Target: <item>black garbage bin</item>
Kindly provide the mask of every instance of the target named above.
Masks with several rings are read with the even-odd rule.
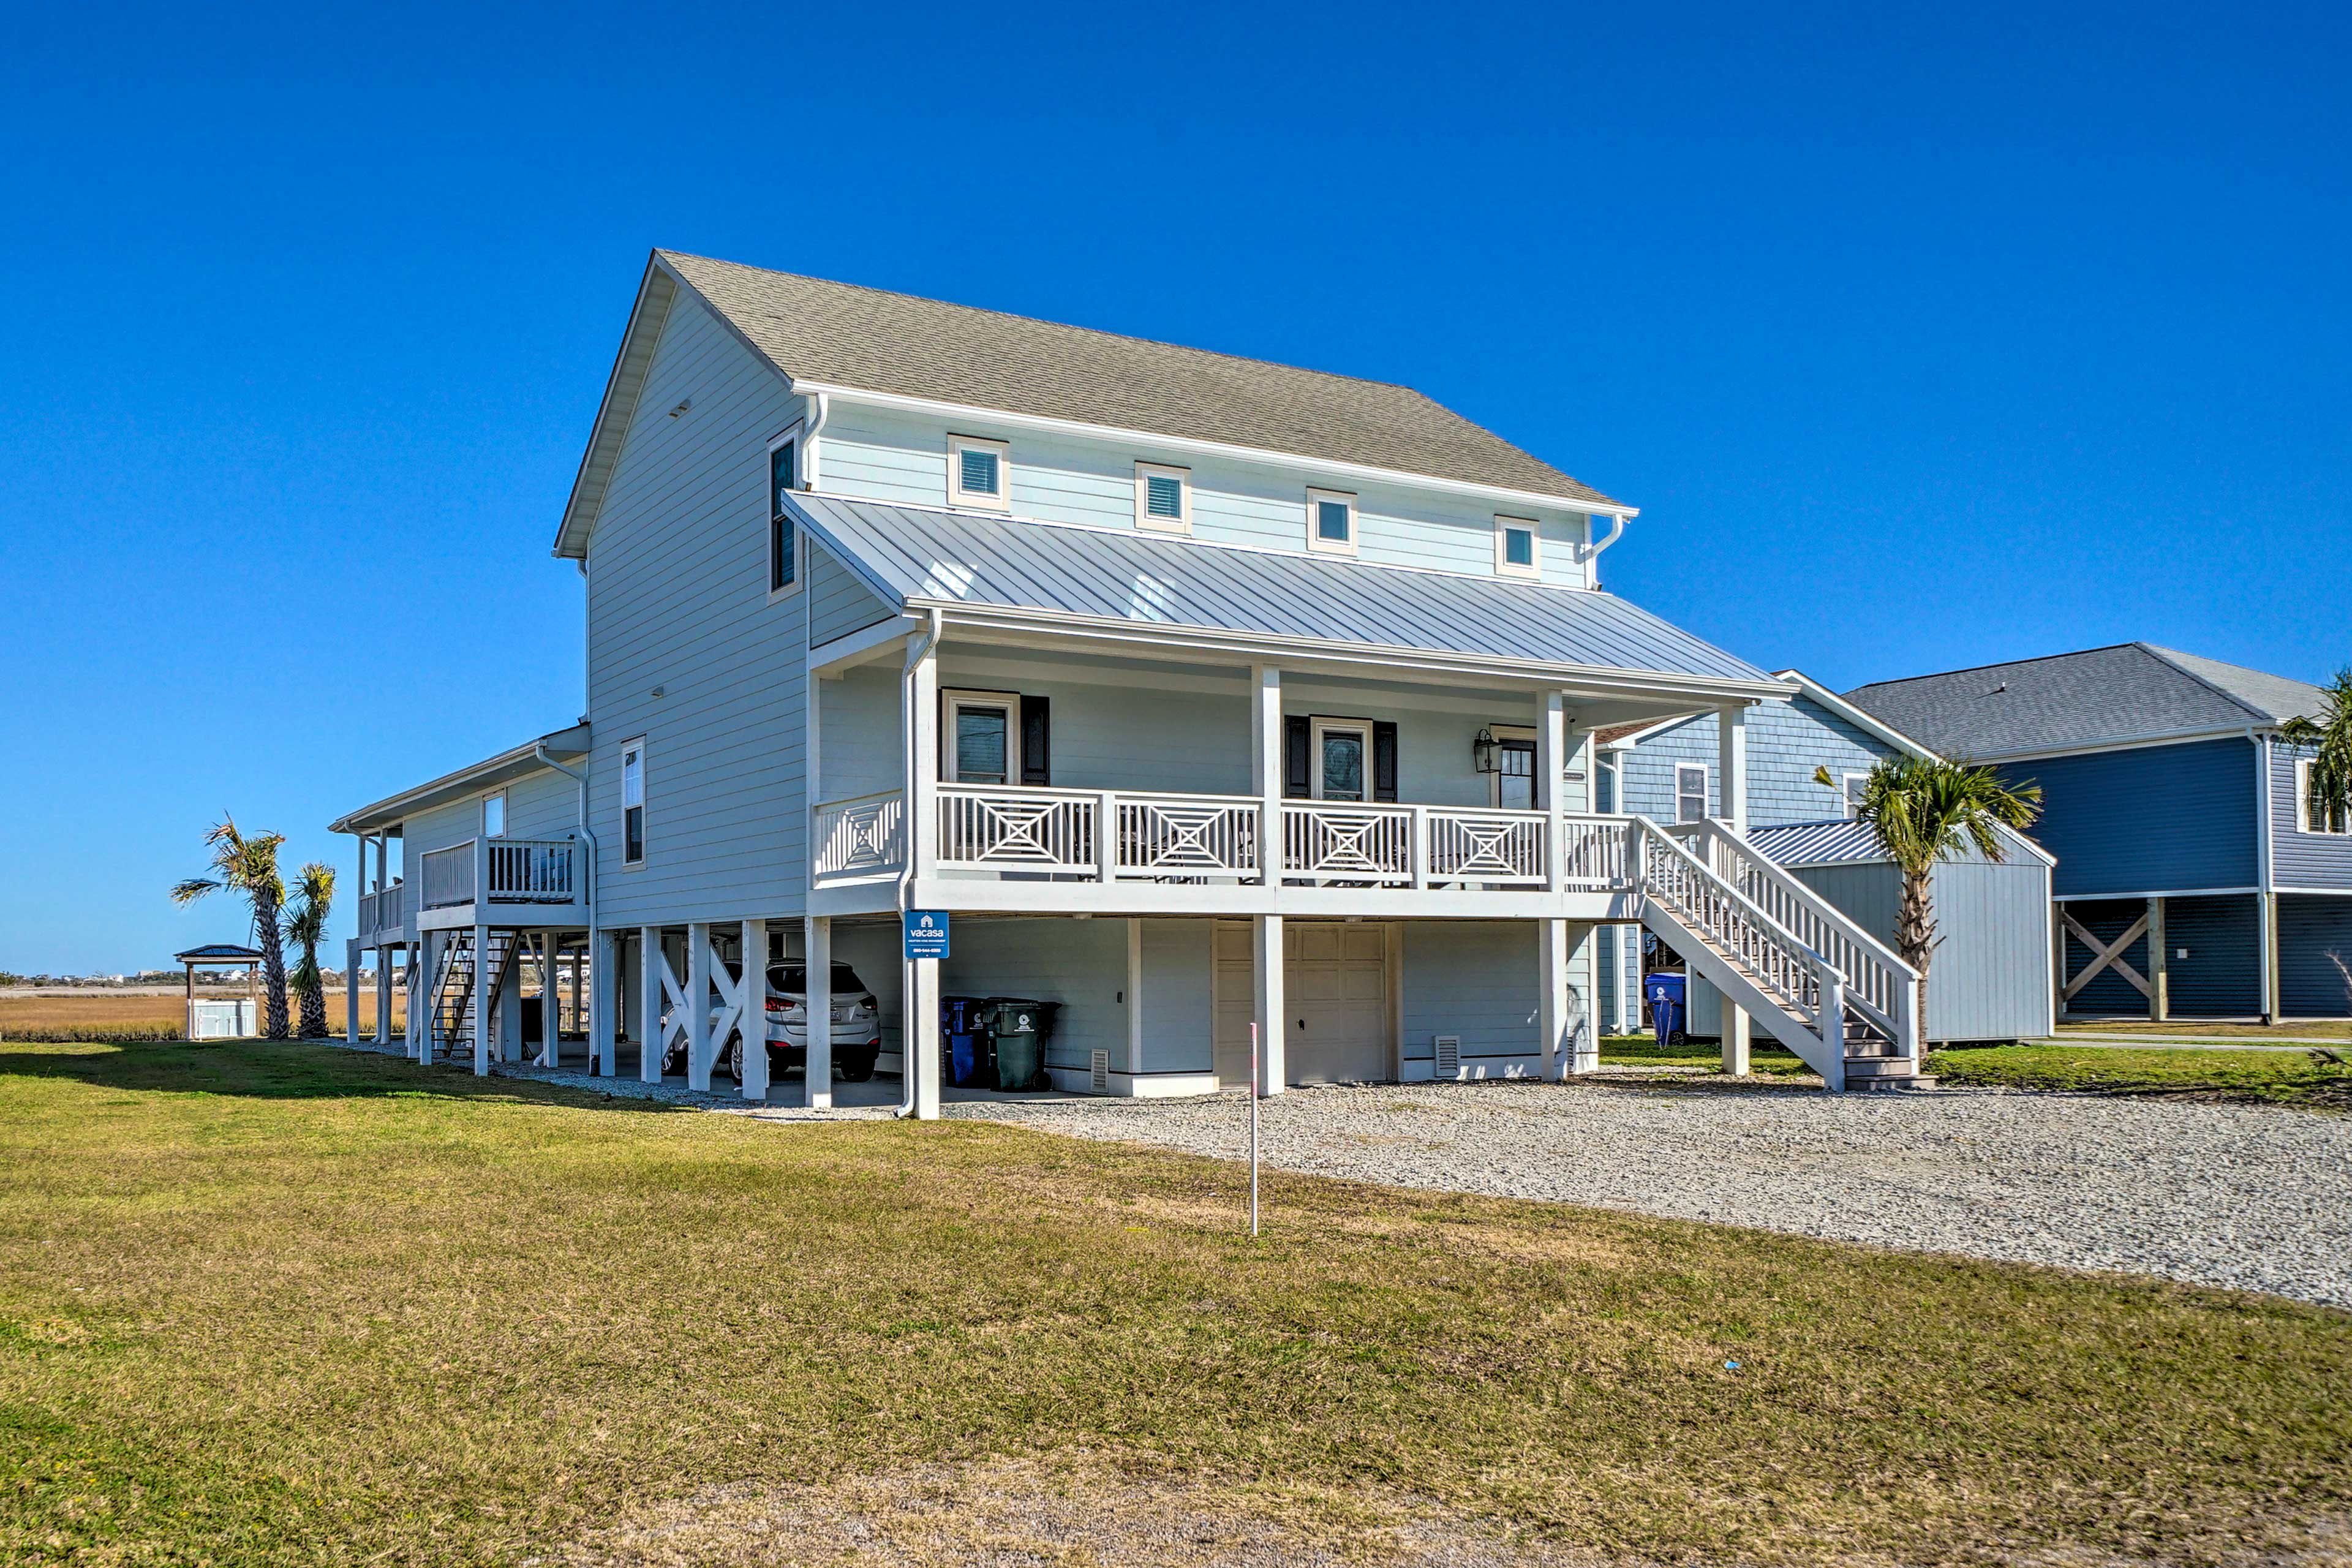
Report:
[[[1020,1090],[1044,1087],[1049,1082],[1044,1068],[1043,1048],[1049,1031],[1048,1008],[1052,1005],[1034,999],[1001,997],[992,999],[988,1010],[994,1044],[996,1087],[1001,1090]]]

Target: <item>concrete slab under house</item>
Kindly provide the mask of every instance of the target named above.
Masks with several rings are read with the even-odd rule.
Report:
[[[348,814],[364,889],[352,967],[368,952],[407,990],[407,1048],[421,1060],[543,1060],[828,1105],[836,1079],[897,1078],[908,1113],[930,1117],[964,1062],[944,1001],[1002,996],[1050,1004],[1041,1076],[1066,1092],[1197,1095],[1246,1083],[1255,1027],[1262,1091],[1319,1081],[1567,1076],[1597,1067],[1604,929],[1663,932],[1717,991],[1738,1039],[1753,1021],[1816,1067],[1832,1091],[1916,1079],[1916,976],[1874,936],[1748,839],[1750,711],[1801,690],[1601,590],[1598,566],[1635,511],[1409,390],[657,251],[648,265],[554,548],[586,581],[588,710],[577,724]],[[1702,734],[1726,785],[1687,822],[1625,811],[1605,796],[1597,736],[1672,720]],[[904,911],[944,911],[952,934],[945,958],[903,956]]]

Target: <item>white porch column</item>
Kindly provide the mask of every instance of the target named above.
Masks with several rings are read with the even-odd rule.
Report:
[[[410,943],[411,968],[414,972],[407,996],[406,1032],[410,1057],[421,1063],[430,1063],[432,991],[435,974],[433,946],[435,932],[422,931]]]
[[[392,973],[392,947],[379,946],[375,951],[375,965],[377,979],[375,996],[375,1023],[373,1037],[376,1045],[389,1044],[391,1032]]]
[[[1563,819],[1568,749],[1568,718],[1565,695],[1557,689],[1543,692],[1538,715],[1536,767],[1539,807],[1547,813],[1546,837],[1547,887],[1555,893],[1564,889],[1566,863]],[[1557,1033],[1547,1031],[1547,1039],[1556,1044]],[[1546,1046],[1548,1064],[1553,1045]]]
[[[521,1025],[522,959],[530,951],[528,933],[518,931],[509,933],[509,948],[503,973],[493,991],[497,999],[495,1028],[499,1060],[513,1063],[521,1061]]]
[[[359,1040],[359,990],[361,942],[357,936],[347,940],[345,974],[346,1025],[347,1043],[355,1047]]]
[[[741,928],[741,1012],[740,1022],[742,1096],[749,1100],[765,1100],[769,1089],[769,1058],[766,1042],[768,922],[761,919],[743,921]]]
[[[1283,797],[1284,783],[1284,735],[1280,669],[1271,665],[1255,665],[1251,670],[1253,787],[1260,801],[1259,866],[1262,881],[1269,888],[1280,888],[1284,863]]]
[[[1744,837],[1748,824],[1746,705],[1738,704],[1718,709],[1717,764],[1718,819]],[[1721,1071],[1733,1076],[1748,1076],[1751,1067],[1751,1035],[1749,1016],[1727,995],[1721,998]]]
[[[1538,1026],[1544,1077],[1562,1081],[1575,1066],[1566,1036],[1570,1020],[1568,921],[1546,918],[1538,922]]]
[[[924,957],[907,963],[906,1012],[902,1026],[902,1072],[909,1076],[914,1116],[920,1121],[938,1119],[940,1089],[940,959]]]
[[[495,997],[488,951],[491,928],[478,923],[472,928],[473,1068],[477,1076],[488,1076],[491,1053],[491,1012]],[[480,840],[476,840],[478,872],[481,858]]]
[[[902,689],[907,711],[901,714],[908,744],[907,808],[907,833],[913,874],[919,883],[931,879],[935,873],[938,830],[935,787],[940,773],[939,751],[940,713],[936,642],[914,664]]]
[[[640,929],[642,977],[640,990],[641,1081],[656,1084],[661,1080],[663,989],[662,979],[666,963],[662,949],[661,928],[646,926]]]
[[[589,1014],[587,1026],[590,1070],[594,1076],[616,1076],[616,1047],[614,1038],[618,1015],[617,1007],[621,942],[621,933],[590,929],[584,959],[588,965]]]
[[[1570,1074],[1582,1075],[1597,1071],[1600,1065],[1599,952],[1598,926],[1589,922],[1572,922],[1570,931],[1568,963],[1570,987],[1564,1016],[1569,1051],[1568,1064]]]
[[[709,1037],[710,946],[709,923],[690,921],[687,928],[687,965],[683,1017],[685,1028],[688,1089],[699,1092],[710,1089],[716,1043]]]
[[[1139,918],[1126,919],[1126,970],[1124,997],[1126,1029],[1126,1070],[1132,1076],[1143,1071],[1143,921]]]
[[[1285,1049],[1288,1015],[1285,989],[1285,946],[1283,917],[1269,915],[1254,918],[1254,966],[1255,1014],[1260,1047],[1260,1093],[1266,1095],[1281,1093],[1286,1079]]]
[[[810,1109],[832,1108],[831,992],[831,917],[810,915],[803,919],[805,1065],[803,1105]]]

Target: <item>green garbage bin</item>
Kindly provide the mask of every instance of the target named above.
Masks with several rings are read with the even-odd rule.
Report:
[[[1042,1057],[1044,1036],[1041,1004],[1032,999],[992,998],[992,1031],[995,1046],[996,1086],[1000,1090],[1024,1090],[1037,1087],[1045,1078]]]

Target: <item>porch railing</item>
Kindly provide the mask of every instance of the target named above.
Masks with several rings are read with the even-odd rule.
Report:
[[[421,858],[422,910],[430,910],[475,902],[475,843],[470,841],[426,852]]]
[[[577,900],[576,844],[572,840],[499,838],[469,841],[425,853],[420,861],[421,909],[428,911],[477,902],[478,887],[485,901],[509,903],[570,903]]]
[[[364,895],[360,899],[358,911],[361,936],[364,938],[383,931],[400,928],[404,922],[403,899],[404,889],[402,883],[396,882],[373,893]]]
[[[903,791],[892,790],[824,803],[815,807],[814,827],[814,879],[819,885],[885,876],[904,870],[907,856],[905,797]]]

